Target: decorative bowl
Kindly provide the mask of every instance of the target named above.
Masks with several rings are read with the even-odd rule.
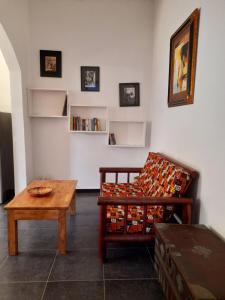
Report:
[[[27,190],[30,195],[36,197],[43,197],[49,195],[52,191],[53,189],[51,187],[35,186],[36,187],[28,188]]]

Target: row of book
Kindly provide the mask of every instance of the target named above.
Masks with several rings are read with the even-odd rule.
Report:
[[[74,116],[72,117],[71,118],[71,122],[70,126],[71,130],[76,131],[99,131],[103,130],[101,128],[100,120],[98,118],[84,119],[79,116]]]

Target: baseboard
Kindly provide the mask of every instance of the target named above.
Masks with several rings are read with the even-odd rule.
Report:
[[[76,192],[79,193],[86,193],[91,192],[89,193],[94,192],[99,193],[100,191],[100,189],[76,189]]]

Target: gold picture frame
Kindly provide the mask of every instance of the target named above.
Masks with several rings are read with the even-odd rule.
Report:
[[[200,11],[199,9],[195,9],[189,17],[172,36],[170,40],[170,60],[169,77],[168,100],[168,106],[170,107],[182,105],[193,104],[194,99],[195,74],[197,55],[197,49],[198,31]]]

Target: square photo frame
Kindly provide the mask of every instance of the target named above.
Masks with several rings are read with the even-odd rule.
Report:
[[[81,66],[81,91],[94,92],[99,92],[100,90],[100,69],[99,67],[91,66]]]
[[[120,107],[141,106],[140,105],[140,92],[139,83],[120,83],[119,86],[119,91]]]
[[[62,52],[60,51],[44,50],[40,50],[40,76],[43,77],[62,77]]]

